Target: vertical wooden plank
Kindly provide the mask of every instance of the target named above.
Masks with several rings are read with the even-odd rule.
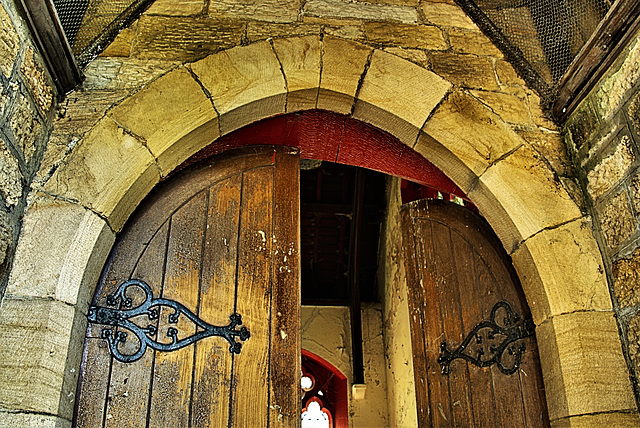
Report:
[[[273,292],[271,312],[271,336],[269,425],[274,426],[294,427],[300,426],[301,402],[299,395],[294,392],[300,390],[301,357],[300,348],[300,305],[301,301],[300,276],[300,233],[299,160],[297,152],[278,152],[276,156],[275,182],[274,187],[273,250]]]
[[[424,263],[419,259],[417,246],[422,238],[416,233],[412,216],[408,207],[402,207],[401,212],[404,256],[407,279],[409,313],[410,317],[410,329],[413,354],[414,376],[416,391],[416,401],[418,416],[418,426],[431,426],[431,418],[426,359],[426,350],[423,333],[425,326],[423,313],[424,299],[422,291],[422,281],[420,277],[418,266]]]
[[[422,282],[424,327],[423,333],[424,337],[427,374],[432,422],[432,426],[439,427],[452,426],[453,418],[451,411],[451,402],[449,394],[449,385],[448,378],[441,373],[441,369],[437,360],[443,335],[442,318],[439,300],[437,267],[435,263],[434,242],[433,231],[431,222],[423,219],[415,220],[416,229],[416,235],[422,237],[422,242],[418,247],[419,251],[418,257],[422,262],[419,268],[421,273],[419,278]],[[417,217],[426,215],[428,208],[425,208],[414,215]]]
[[[533,428],[548,427],[550,423],[549,421],[543,381],[540,369],[540,361],[538,351],[534,336],[526,339],[526,352],[523,354],[521,367],[518,374],[522,388],[522,396],[524,407],[526,427]]]
[[[199,317],[212,325],[228,325],[230,315],[234,313],[238,232],[240,211],[242,175],[238,174],[213,185],[210,190],[201,284],[200,309]],[[196,343],[195,373],[191,415],[191,427],[216,427],[227,426],[229,422],[229,402],[230,398],[232,358],[228,342],[221,338],[209,338]]]
[[[199,282],[207,198],[207,192],[201,192],[191,199],[172,216],[167,253],[167,259],[162,296],[168,299],[175,300],[194,312],[198,309]],[[156,352],[155,361],[149,422],[149,427],[187,427],[189,423],[189,416],[194,350],[193,345],[171,352]],[[169,324],[168,316],[175,311],[162,308],[159,319],[158,339],[170,343],[168,328],[175,327],[178,331],[178,339],[187,337],[195,333],[195,325],[182,315],[177,324]]]
[[[452,231],[452,240],[455,264],[458,275],[458,280],[463,330],[464,337],[471,332],[476,325],[483,320],[483,315],[476,282],[475,252],[473,248],[460,234]],[[469,376],[469,386],[471,398],[471,407],[474,426],[491,428],[495,426],[495,410],[492,404],[493,397],[491,373],[490,368],[483,368],[467,363],[467,369]]]
[[[80,387],[77,394],[77,402],[76,426],[79,428],[93,428],[102,427],[104,418],[105,404],[107,394],[111,361],[111,355],[106,343],[102,338],[86,338],[85,345]]]
[[[242,427],[268,427],[269,374],[271,285],[271,244],[272,226],[273,181],[274,167],[262,167],[243,173],[243,184],[238,258],[237,311],[242,317],[244,323],[251,332],[251,338],[244,344],[241,354],[234,356],[233,367],[231,418],[231,425]]]
[[[499,370],[497,366],[493,365],[491,369],[493,374],[493,385],[496,407],[496,413],[497,423],[501,426],[509,425],[514,426],[525,426],[524,411],[524,405],[522,399],[522,395],[521,386],[518,374],[506,375]],[[508,273],[503,265],[504,261],[497,260],[493,263],[487,264],[487,268],[491,273],[491,280],[496,291],[497,299],[494,301],[505,300],[511,304],[515,311],[522,316],[523,312],[515,286]],[[483,256],[484,259],[492,260],[490,259],[495,256],[495,251]],[[489,252],[489,246],[486,251]]]
[[[477,296],[479,302],[482,310],[482,315],[481,320],[488,320],[490,317],[491,310],[495,304],[500,300],[500,295],[493,277],[490,272],[481,255],[476,252],[474,256],[476,272]],[[488,370],[490,374],[490,380],[491,396],[483,400],[482,397],[473,397],[474,406],[490,406],[495,415],[495,426],[499,426],[500,421],[498,417],[498,412],[495,394],[496,383],[500,382],[499,376],[501,372],[494,367],[489,367]],[[491,412],[487,408],[485,412]]]
[[[114,359],[112,366],[105,423],[106,428],[135,427],[145,426],[147,418],[154,354],[153,350],[148,350],[142,358],[132,363],[122,363]],[[144,251],[130,277],[144,281],[151,287],[154,297],[160,297],[169,225],[167,221],[155,235]],[[153,324],[157,325],[157,321],[151,321],[145,316],[137,318],[139,325]],[[130,353],[134,353],[137,349],[137,341],[131,338],[128,345]]]
[[[458,346],[464,339],[464,333],[462,329],[462,318],[460,306],[459,286],[453,249],[451,228],[441,223],[433,222],[433,242],[438,244],[434,246],[436,268],[438,277],[438,293],[441,310],[442,323],[444,336],[450,346]],[[456,362],[448,376],[449,392],[451,403],[452,422],[455,427],[472,426],[473,418],[470,406],[470,395],[468,379],[467,363],[461,360]],[[453,217],[450,222],[456,222]]]

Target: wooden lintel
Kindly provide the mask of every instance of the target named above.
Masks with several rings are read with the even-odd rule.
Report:
[[[350,276],[349,280],[350,290],[350,305],[353,371],[353,384],[364,384],[363,342],[362,337],[361,307],[359,278],[360,250],[359,246],[361,227],[364,195],[365,173],[365,169],[358,169],[356,174],[354,198],[353,203],[353,220],[351,234],[352,249],[350,253]]]
[[[68,92],[76,88],[83,78],[82,72],[77,65],[75,59],[65,35],[52,2],[48,0],[20,0],[23,9],[26,21],[32,34],[33,39],[44,60],[58,92],[59,97],[63,97]]]
[[[558,84],[556,90],[556,96],[552,109],[554,117],[560,122],[564,122],[571,113],[593,88],[640,28],[640,3],[636,0],[617,0],[576,57]]]

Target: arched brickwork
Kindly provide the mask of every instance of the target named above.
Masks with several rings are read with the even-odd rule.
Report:
[[[547,161],[492,109],[468,91],[458,89],[439,75],[384,51],[339,38],[310,36],[268,41],[232,48],[170,71],[107,112],[87,134],[39,192],[27,213],[1,315],[3,324],[15,327],[10,334],[29,335],[31,341],[42,345],[31,351],[34,365],[20,365],[11,361],[21,349],[7,349],[0,352],[1,364],[19,380],[0,397],[15,411],[38,412],[70,420],[88,301],[115,236],[142,198],[160,181],[184,161],[217,138],[253,122],[279,114],[316,108],[347,115],[386,131],[436,165],[459,186],[486,217],[513,258],[536,324],[551,421],[560,426],[591,420],[631,424],[635,406],[599,252],[587,219],[555,176]],[[28,327],[17,321],[26,310],[35,313]],[[44,377],[35,394],[29,387],[30,381]]]

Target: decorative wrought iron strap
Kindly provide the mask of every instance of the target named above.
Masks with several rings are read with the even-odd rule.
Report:
[[[526,348],[524,342],[514,343],[534,334],[535,326],[531,319],[521,319],[520,315],[516,313],[508,302],[500,301],[493,306],[489,319],[478,323],[460,345],[453,351],[449,350],[445,340],[441,344],[441,352],[437,362],[441,365],[443,375],[448,375],[450,371],[450,365],[453,360],[461,358],[479,367],[486,367],[496,364],[502,373],[509,375],[515,373],[520,365],[522,355]],[[498,320],[499,315],[504,317]]]
[[[114,294],[107,297],[107,305],[115,308],[95,306],[90,307],[87,317],[89,322],[116,327],[112,329],[106,328],[102,330],[102,338],[108,342],[112,355],[118,360],[126,363],[135,361],[141,358],[149,347],[155,350],[164,351],[172,351],[180,349],[208,336],[219,336],[225,338],[230,344],[229,352],[239,354],[243,344],[235,340],[236,336],[241,342],[250,338],[250,332],[246,327],[236,328],[242,324],[241,315],[236,313],[230,315],[230,323],[225,326],[214,326],[204,322],[182,304],[174,301],[162,298],[154,298],[150,286],[144,282],[136,279],[132,279],[123,283]],[[165,307],[174,311],[168,315],[169,324],[177,324],[182,314],[197,326],[196,333],[184,338],[178,339],[178,329],[174,327],[168,328],[166,335],[171,343],[157,341],[158,327],[151,323],[144,327],[137,324],[132,320],[134,317],[145,316],[151,321],[159,319],[161,307]],[[129,354],[122,354],[118,346],[125,343],[127,339],[127,333],[119,329],[127,329],[135,335],[139,342],[139,347],[135,353]],[[138,306],[132,308],[133,300],[126,292],[131,287],[137,287],[145,293],[144,301]],[[119,305],[124,309],[116,309]]]

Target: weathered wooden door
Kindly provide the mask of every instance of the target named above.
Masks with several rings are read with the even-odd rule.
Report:
[[[402,223],[410,307],[410,316],[419,425],[427,427],[540,427],[549,425],[538,354],[534,336],[518,339],[531,333],[533,325],[528,319],[530,314],[520,286],[507,255],[489,227],[481,218],[467,209],[452,203],[439,200],[421,200],[402,206]]]
[[[253,146],[179,174],[151,195],[136,212],[118,239],[103,273],[90,311],[75,420],[77,427],[237,427],[298,426],[300,419],[299,379],[300,375],[299,310],[300,306],[299,251],[299,173],[297,152],[291,149]]]

